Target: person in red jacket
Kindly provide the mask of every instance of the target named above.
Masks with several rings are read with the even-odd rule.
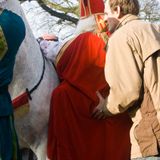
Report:
[[[64,43],[54,60],[60,80],[60,85],[54,90],[52,94],[50,114],[49,120],[47,152],[49,160],[123,160],[129,160],[130,150],[129,131],[131,124],[131,122],[127,114],[119,115],[113,118],[109,118],[104,120],[96,120],[91,117],[92,112],[96,105],[98,104],[99,100],[96,93],[97,89],[105,97],[108,95],[109,87],[105,79],[104,73],[105,55],[106,57],[104,35],[107,37],[107,33],[101,33],[104,26],[103,18],[104,10],[104,4],[103,0],[80,0],[80,4],[81,18],[78,25],[82,22],[89,20],[89,25],[92,21],[92,27],[86,29],[88,31],[80,30],[84,33],[78,32],[79,34],[70,40]]]

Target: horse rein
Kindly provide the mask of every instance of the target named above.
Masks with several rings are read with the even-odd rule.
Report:
[[[31,94],[37,89],[41,82],[44,76],[45,68],[46,68],[45,59],[45,58],[43,54],[41,49],[41,52],[43,60],[43,66],[41,75],[39,81],[38,80],[37,84],[36,84],[31,88],[33,89],[28,90],[30,89],[26,88],[26,91],[30,100],[32,100]]]

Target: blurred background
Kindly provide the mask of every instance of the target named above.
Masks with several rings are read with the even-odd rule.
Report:
[[[52,33],[58,36],[62,40],[72,35],[75,29],[77,22],[79,18],[79,0],[20,0],[23,9],[26,15],[27,19],[36,38],[46,33]],[[145,20],[148,21],[160,24],[160,11],[159,13],[160,7],[160,0],[153,0],[155,1],[147,0],[140,0],[141,9],[140,12],[140,17]]]

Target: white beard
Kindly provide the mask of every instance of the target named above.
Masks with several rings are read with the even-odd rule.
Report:
[[[89,31],[93,31],[98,28],[97,27],[96,21],[94,15],[92,15],[88,17],[83,19],[80,19],[78,23],[75,31],[75,35],[78,35],[85,32]]]

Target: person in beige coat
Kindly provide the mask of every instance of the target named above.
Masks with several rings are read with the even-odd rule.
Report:
[[[109,30],[113,33],[109,40],[107,47],[107,51],[105,71],[106,79],[110,87],[110,92],[107,99],[103,99],[99,92],[97,94],[100,99],[99,104],[93,112],[92,117],[99,119],[103,119],[109,116],[113,116],[124,112],[128,112],[132,118],[133,124],[130,131],[131,149],[131,159],[144,160],[156,160],[160,159],[159,154],[160,156],[160,26],[140,20],[137,16],[139,13],[139,4],[137,0],[107,0],[106,5],[106,19],[108,23]]]

